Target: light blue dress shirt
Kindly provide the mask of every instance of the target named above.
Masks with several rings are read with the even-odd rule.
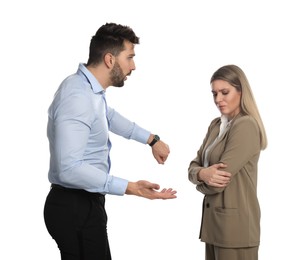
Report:
[[[105,93],[102,87],[93,75],[81,62],[76,73],[66,78],[60,85],[48,110],[48,118],[47,135],[49,140],[50,156],[50,166],[48,176],[50,182],[56,184],[69,188],[83,189],[92,192],[97,192],[105,194],[124,195],[128,184],[128,180],[113,176],[109,174],[109,170],[110,166],[108,161],[110,149],[108,145],[109,135],[109,131],[126,138],[135,140],[146,145],[150,132],[142,128],[135,123],[130,121],[111,108],[106,105],[104,97]]]

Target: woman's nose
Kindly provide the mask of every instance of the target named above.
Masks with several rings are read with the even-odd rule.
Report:
[[[215,98],[216,103],[220,102],[221,100],[222,102],[222,95],[219,93],[218,93]]]

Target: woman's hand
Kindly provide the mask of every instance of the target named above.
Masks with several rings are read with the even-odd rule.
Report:
[[[231,173],[221,170],[226,167],[228,166],[222,163],[218,163],[206,168],[203,168],[199,171],[198,176],[198,180],[201,181],[205,182],[207,185],[220,188],[221,187],[225,187],[230,183],[231,177]]]

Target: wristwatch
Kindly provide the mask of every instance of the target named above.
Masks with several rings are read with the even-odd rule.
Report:
[[[153,140],[148,144],[152,147],[158,140],[159,142],[160,138],[158,135],[154,135],[154,136]]]

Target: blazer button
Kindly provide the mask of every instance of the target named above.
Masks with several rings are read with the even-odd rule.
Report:
[[[209,208],[210,206],[210,204],[208,202],[206,205],[206,208]]]

